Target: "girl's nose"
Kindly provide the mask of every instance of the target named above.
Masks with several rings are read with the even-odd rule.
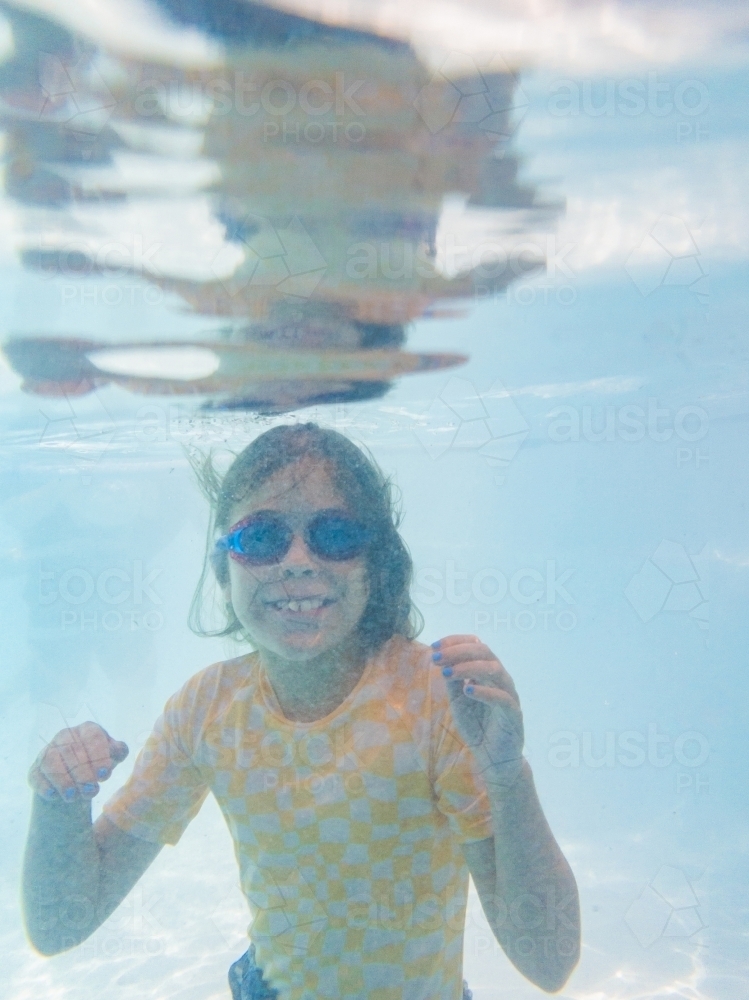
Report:
[[[314,558],[307,546],[303,538],[299,533],[295,532],[289,549],[282,562],[283,568],[292,568],[297,570],[314,569]]]

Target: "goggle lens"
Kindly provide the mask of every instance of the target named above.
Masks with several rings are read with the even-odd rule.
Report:
[[[237,533],[234,551],[246,557],[248,561],[258,564],[265,564],[277,562],[282,558],[290,548],[293,537],[293,533],[290,527],[275,519],[258,518],[241,528]]]
[[[309,546],[316,555],[329,560],[342,561],[354,558],[362,553],[369,539],[369,533],[365,526],[351,518],[343,515],[328,514],[319,516],[312,521],[308,527],[307,538]]]
[[[229,533],[218,540],[216,544],[217,550],[227,549],[235,558],[252,565],[265,565],[280,562],[290,550],[294,535],[291,525],[282,517],[264,513],[260,513],[235,526]],[[344,561],[355,558],[363,553],[371,538],[371,531],[360,522],[342,512],[330,511],[318,514],[307,523],[304,534],[305,540],[312,553],[325,560]]]

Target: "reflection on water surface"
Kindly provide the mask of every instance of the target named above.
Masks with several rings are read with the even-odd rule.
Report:
[[[517,247],[534,225],[547,228],[556,210],[540,205],[532,188],[517,181],[518,157],[510,142],[516,122],[517,74],[499,58],[437,78],[407,43],[321,23],[251,4],[196,12],[198,25],[227,43],[220,61],[209,67],[147,61],[106,48],[27,11],[8,11],[17,45],[4,66],[2,109],[7,131],[7,194],[22,205],[22,258],[28,267],[69,280],[103,277],[151,283],[203,318],[206,336],[235,345],[260,343],[277,350],[360,351],[360,359],[324,355],[319,362],[272,357],[277,384],[259,392],[257,382],[269,382],[266,355],[222,351],[220,357],[247,358],[244,377],[219,367],[210,383],[197,377],[189,389],[232,407],[273,410],[382,395],[398,374],[458,362],[448,357],[376,359],[369,351],[398,348],[411,321],[446,314],[448,300],[495,295],[514,279],[543,265],[541,248]],[[70,377],[32,370],[37,353],[14,344],[6,352],[28,391],[66,391]],[[452,233],[438,241],[439,214],[447,196],[463,198],[470,239],[458,247]],[[185,392],[185,377],[164,372],[161,384],[139,383],[142,391]],[[133,212],[148,216],[150,233],[164,237],[161,218],[170,216],[168,246],[133,229]],[[139,366],[117,371],[135,387]],[[190,11],[178,4],[178,18],[192,24]],[[181,219],[174,219],[173,198],[181,202]],[[327,385],[311,386],[326,370]],[[57,346],[71,356],[77,345]]]

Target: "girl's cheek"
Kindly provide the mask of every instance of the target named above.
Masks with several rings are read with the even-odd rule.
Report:
[[[358,569],[356,576],[356,586],[358,594],[365,602],[368,601],[370,589],[366,567],[363,566]]]
[[[350,612],[358,621],[364,611],[369,595],[369,587],[365,568],[361,567],[356,569],[349,578],[348,583],[348,604]]]
[[[260,584],[260,582],[248,573],[239,573],[233,570],[230,578],[230,582],[228,590],[229,594],[229,598],[234,607],[240,606],[248,608],[253,604]]]

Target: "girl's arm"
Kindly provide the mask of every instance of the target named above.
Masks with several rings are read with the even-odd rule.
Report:
[[[461,846],[490,927],[508,957],[523,975],[545,991],[554,992],[563,988],[580,957],[580,916],[577,886],[571,870],[548,825],[537,796],[529,763],[524,760],[520,775],[513,785],[499,789],[488,785],[494,832],[493,838]]]
[[[29,781],[35,792],[24,860],[22,889],[24,920],[31,942],[42,954],[51,955],[71,948],[87,938],[117,907],[159,852],[162,845],[137,838],[123,832],[103,815],[92,825],[91,800],[99,791],[99,785],[128,754],[126,745],[113,739],[97,724],[89,722],[61,731],[41,753],[29,772]]]
[[[522,755],[524,732],[522,713],[515,684],[492,650],[475,635],[452,635],[433,644],[432,662],[438,663],[446,680],[453,721],[460,741],[471,754],[485,784],[492,820],[493,837],[463,849],[490,926],[510,960],[527,978],[549,993],[562,989],[578,960],[580,945],[579,900],[574,876],[549,828],[537,796],[529,763]]]

